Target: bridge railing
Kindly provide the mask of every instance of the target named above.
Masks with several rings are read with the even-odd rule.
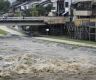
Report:
[[[29,20],[44,20],[44,17],[24,17],[24,19]]]
[[[0,17],[0,20],[17,20],[24,19],[22,17]]]
[[[9,21],[8,20],[16,21],[15,20],[19,21],[22,20],[27,20],[25,21],[30,20],[42,20],[46,23],[51,24],[63,24],[68,21],[69,21],[69,18],[67,17],[68,18],[64,17],[46,17],[43,16],[39,17],[0,17],[0,21],[1,19],[2,21],[5,20]]]
[[[0,20],[44,20],[44,17],[0,17]]]

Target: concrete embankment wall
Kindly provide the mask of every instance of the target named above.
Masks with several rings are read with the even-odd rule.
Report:
[[[22,34],[22,33],[10,28],[9,27],[0,25],[0,29],[6,32],[6,35],[13,35],[24,36],[24,34]]]

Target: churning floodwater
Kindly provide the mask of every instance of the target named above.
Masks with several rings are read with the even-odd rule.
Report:
[[[52,42],[47,41],[39,40],[33,37],[32,38],[24,37],[15,37],[11,38],[0,38],[0,80],[96,80],[96,49],[94,48],[81,47],[77,46],[70,45],[58,43]]]

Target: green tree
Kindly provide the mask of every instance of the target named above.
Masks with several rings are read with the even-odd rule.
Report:
[[[44,7],[40,5],[36,5],[38,6],[35,6],[31,8],[32,16],[44,16],[44,15],[46,11]]]
[[[49,5],[45,7],[46,13],[47,16],[48,14],[51,10],[52,8],[52,4],[49,4]]]
[[[25,16],[43,16],[45,12],[45,8],[39,5],[37,6],[32,6],[32,8],[25,11],[23,12],[27,15]]]
[[[43,16],[44,16],[46,11],[45,7],[44,7],[40,5],[37,7],[37,11],[38,10],[40,15]]]
[[[43,16],[48,15],[48,14],[51,10],[52,9],[52,5],[50,4],[45,7],[41,5],[33,5],[31,9],[26,10],[23,12],[25,15],[26,16]]]
[[[7,12],[9,10],[10,6],[10,2],[7,0],[0,0],[0,12],[3,13]]]

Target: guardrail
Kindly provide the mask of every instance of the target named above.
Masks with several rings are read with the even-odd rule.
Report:
[[[43,20],[43,18],[39,17],[0,17],[0,20]]]
[[[69,21],[68,16],[67,18],[63,17],[46,17],[40,16],[42,17],[0,17],[0,20],[4,21],[2,20],[6,21],[5,20],[9,21],[8,20],[16,21],[14,20],[18,21],[19,19],[19,21],[22,20],[42,20],[47,23],[50,24],[63,24],[67,21]]]

